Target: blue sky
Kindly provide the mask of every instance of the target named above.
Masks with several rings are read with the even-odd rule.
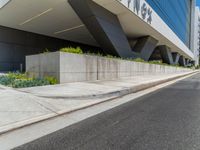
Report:
[[[197,1],[197,5],[200,6],[200,0],[195,0]]]

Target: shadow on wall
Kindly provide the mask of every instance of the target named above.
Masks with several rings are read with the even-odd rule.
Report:
[[[14,71],[18,70],[18,71],[22,70],[25,71],[25,56],[27,55],[31,55],[35,54],[42,53],[48,49],[48,51],[56,51],[61,48],[64,47],[68,47],[70,46],[75,47],[80,46],[84,51],[91,50],[94,52],[98,52],[102,50],[98,47],[94,47],[82,44],[64,40],[54,38],[37,34],[23,31],[10,28],[6,27],[0,26],[0,70],[1,72],[10,71]]]

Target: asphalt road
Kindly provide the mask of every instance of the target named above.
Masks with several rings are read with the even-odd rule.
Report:
[[[93,117],[71,126],[63,129],[17,148],[15,150],[200,150],[200,74],[196,75],[172,85],[142,97],[134,101],[125,104],[105,112]]]

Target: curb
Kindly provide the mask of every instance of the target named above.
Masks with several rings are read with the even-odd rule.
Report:
[[[32,94],[38,97],[46,98],[57,99],[72,99],[76,100],[76,99],[80,100],[95,99],[106,98],[126,95],[132,93],[133,93],[150,88],[159,84],[163,83],[183,77],[188,75],[193,74],[200,71],[192,71],[194,72],[187,73],[173,77],[167,78],[168,79],[163,79],[155,81],[152,81],[138,85],[136,85],[132,87],[127,88],[123,88],[122,90],[113,91],[108,93],[104,93],[95,95],[91,95],[75,96],[46,96],[41,94],[37,94],[31,93],[29,94]],[[22,92],[24,92],[23,90]],[[28,91],[27,93],[29,93]]]
[[[193,75],[199,72],[200,71],[195,71],[193,72],[188,73],[181,75],[179,75],[175,77],[171,77],[166,79],[161,80],[147,83],[129,88],[119,91],[112,92],[107,94],[107,98],[106,98],[103,100],[98,102],[94,101],[93,103],[87,104],[84,106],[79,106],[74,108],[70,110],[62,110],[55,113],[51,113],[46,115],[41,116],[26,120],[17,122],[6,126],[0,127],[0,135],[10,132],[14,130],[22,128],[26,126],[44,121],[50,119],[61,116],[61,115],[68,114],[73,112],[91,107],[102,103],[114,100],[114,99],[122,97],[129,94],[138,92],[164,83],[175,80],[176,79]],[[106,96],[105,93],[104,96]],[[94,97],[93,94],[92,96]],[[96,96],[95,97],[96,99]]]

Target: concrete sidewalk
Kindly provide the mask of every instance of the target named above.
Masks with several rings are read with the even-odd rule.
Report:
[[[191,72],[176,74],[159,74],[136,76],[129,78],[125,78],[118,80],[89,82],[71,83],[59,85],[29,88],[16,90],[11,88],[0,86],[0,103],[1,101],[0,110],[0,134],[4,133],[17,128],[40,121],[66,113],[84,108],[117,98],[117,97],[121,96],[135,92],[175,79],[188,75],[196,72]]]
[[[116,96],[124,94],[127,94],[148,88],[157,84],[161,81],[162,82],[160,83],[165,82],[169,79],[170,80],[174,77],[178,77],[184,75],[189,73],[187,72],[188,73],[170,74],[155,74],[145,75],[147,74],[136,75],[132,77],[128,77],[115,80],[111,80],[87,82],[81,82],[69,83],[57,85],[49,86],[35,87],[20,89],[17,91],[29,93],[39,97],[57,99],[74,99],[83,100],[101,98],[112,96]]]

